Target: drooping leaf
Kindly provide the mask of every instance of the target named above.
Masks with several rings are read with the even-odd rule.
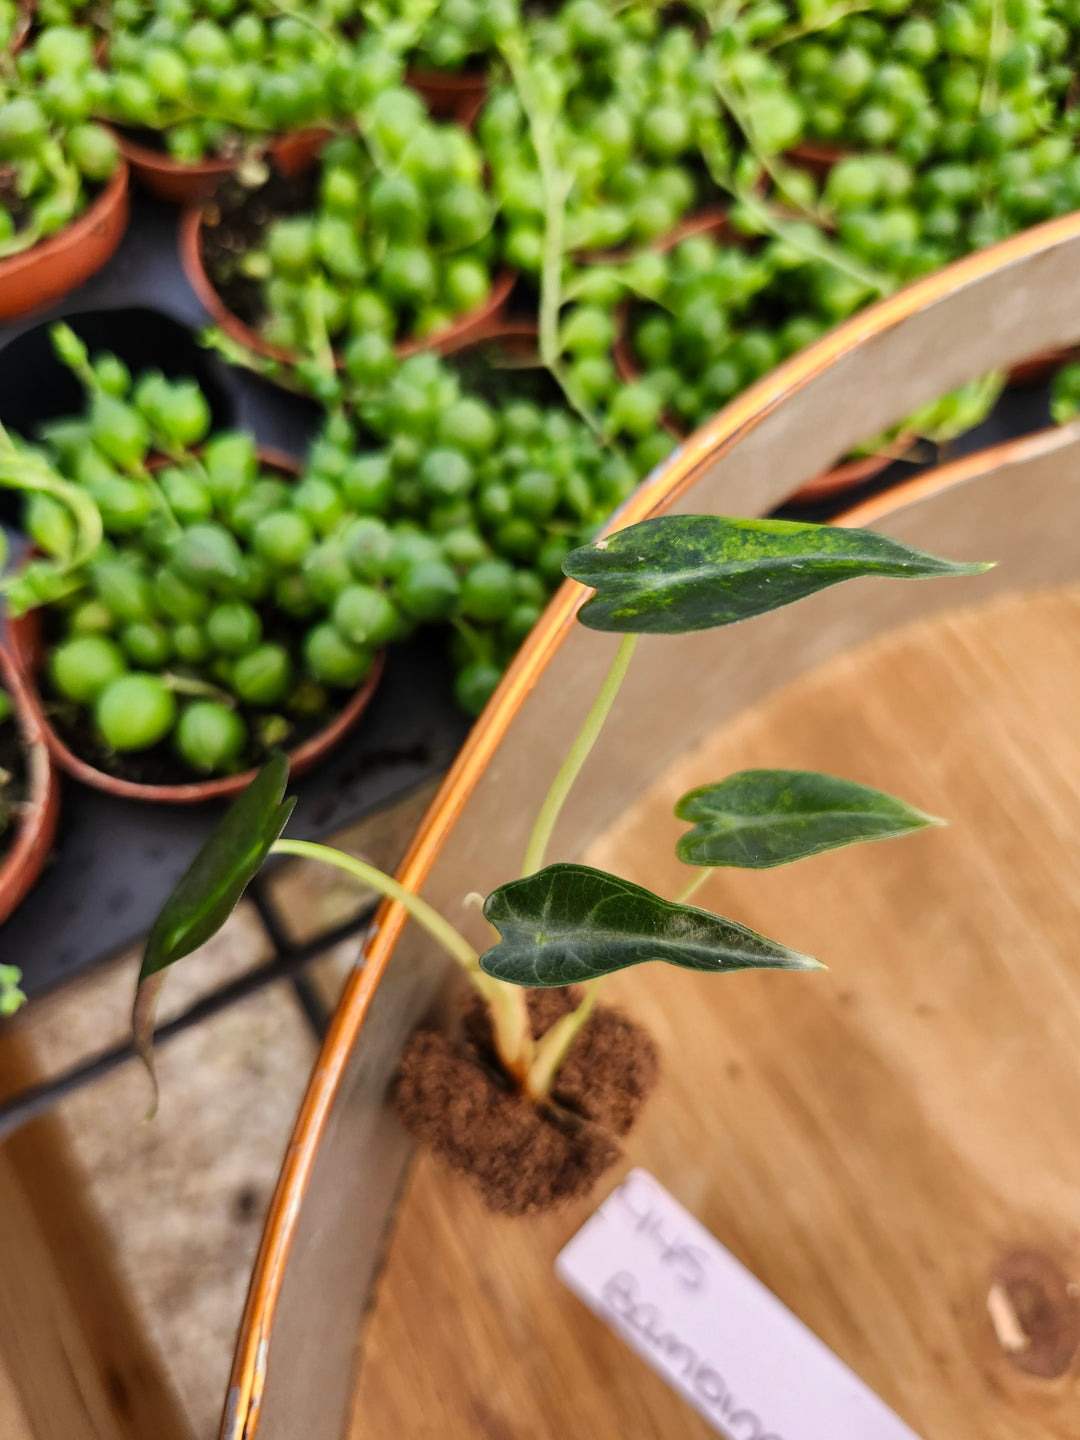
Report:
[[[675,817],[697,823],[676,844],[677,858],[693,866],[730,866],[759,869],[770,868],[851,843],[889,838],[942,822],[883,792],[843,779],[811,771],[754,769],[739,772],[718,783],[693,789],[677,801]]]
[[[712,516],[674,515],[645,520],[569,553],[563,572],[597,591],[578,614],[588,628],[623,633],[681,633],[730,624],[782,607],[842,581],[865,576],[924,578],[969,575],[990,568],[984,564],[954,562],[928,555],[876,532],[768,519],[734,519]]]
[[[290,766],[286,756],[274,755],[232,805],[217,828],[207,840],[165,904],[150,930],[138,979],[133,1012],[134,1042],[156,1086],[152,1057],[152,1041],[157,1000],[167,968],[209,940],[226,921],[282,831],[295,804],[295,798],[283,799]]]
[[[494,978],[525,986],[549,987],[573,984],[644,962],[661,961],[688,969],[720,973],[753,968],[804,969],[822,968],[816,960],[768,939],[735,922],[696,907],[671,902],[625,879],[580,864],[558,863],[493,890],[484,904],[484,914],[500,933],[501,941],[481,956],[480,967]]]

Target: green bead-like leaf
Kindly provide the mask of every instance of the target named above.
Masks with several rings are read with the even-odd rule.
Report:
[[[844,580],[867,576],[923,578],[971,575],[991,567],[983,564],[954,562],[929,555],[875,532],[785,521],[678,515],[646,520],[569,553],[563,572],[598,592],[579,612],[579,620],[590,629],[623,633],[685,633],[734,623],[785,606]]]
[[[700,787],[684,795],[674,808],[677,818],[697,823],[676,843],[677,858],[692,866],[730,866],[759,869],[770,868],[856,842],[889,838],[942,822],[881,791],[842,779],[811,771],[757,769],[739,772],[716,784]]]
[[[167,968],[209,940],[229,917],[283,829],[295,804],[295,798],[283,799],[290,766],[285,755],[275,755],[234,802],[178,884],[151,927],[139,975],[133,1011],[133,1028],[136,1047],[156,1085],[152,1056],[152,1041],[157,1000]]]
[[[485,901],[484,914],[500,933],[501,941],[480,957],[481,968],[492,977],[522,986],[547,987],[570,985],[648,961],[663,961],[683,968],[719,973],[756,968],[821,969],[818,961],[770,940],[733,921],[698,908],[669,901],[629,881],[580,864],[558,863],[495,889]]]

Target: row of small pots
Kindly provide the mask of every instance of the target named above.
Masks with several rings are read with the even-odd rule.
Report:
[[[811,503],[833,498],[875,478],[897,460],[905,457],[917,443],[918,436],[902,431],[886,450],[847,460],[809,481],[790,497],[793,503]],[[712,207],[688,218],[652,246],[663,254],[687,238],[703,235],[730,243],[740,243],[740,238],[733,228],[726,207]],[[1006,377],[1009,387],[1020,388],[1046,383],[1063,363],[1078,357],[1078,347],[1072,346],[1040,352],[1011,367]],[[628,383],[640,379],[640,371],[628,332],[628,307],[624,305],[619,312],[614,358],[619,377]],[[804,145],[790,152],[790,157],[823,175],[847,153],[838,147]],[[661,417],[663,428],[676,439],[685,439],[687,433],[669,414]],[[589,257],[597,263],[609,262],[620,256],[610,253]]]
[[[111,259],[127,227],[129,215],[129,186],[132,175],[154,197],[186,207],[212,198],[221,182],[236,170],[237,159],[216,157],[194,163],[180,162],[117,131],[122,160],[114,175],[80,216],[60,232],[17,254],[0,261],[0,322],[11,320],[55,302],[93,276]],[[467,128],[473,123],[487,93],[484,77],[416,71],[406,79],[423,96],[434,118],[453,119]],[[278,170],[288,179],[313,166],[331,131],[311,128],[279,136],[266,149]],[[14,54],[24,44],[32,22],[33,4],[23,4],[24,17],[11,48]]]
[[[790,497],[792,502],[809,503],[837,496],[875,477],[909,449],[915,440],[914,436],[900,435],[888,453],[876,453],[843,462],[809,481]],[[712,207],[687,218],[652,247],[663,254],[688,238],[702,236],[737,244],[739,239],[733,228],[726,207]],[[623,305],[618,313],[618,331],[614,349],[614,361],[621,379],[629,383],[638,380],[641,375],[628,333],[628,307]],[[687,433],[669,413],[661,417],[661,425],[674,439],[683,440]],[[598,263],[613,257],[598,255],[593,257]]]
[[[40,874],[55,836],[59,801],[58,771],[105,793],[144,803],[193,804],[228,798],[243,789],[256,774],[254,768],[239,774],[180,784],[158,785],[136,782],[106,773],[78,755],[53,724],[40,682],[47,659],[38,612],[32,611],[8,620],[9,649],[0,648],[0,683],[14,699],[21,731],[26,740],[33,791],[15,840],[0,863],[0,924],[16,908]],[[325,758],[355,727],[370,704],[383,673],[386,655],[380,652],[368,677],[324,728],[289,752],[291,774],[300,776]],[[523,322],[502,323],[490,316],[483,325],[472,324],[467,339],[458,338],[455,349],[467,344],[496,342],[516,355],[531,354],[535,349],[536,325]],[[269,447],[258,447],[260,464],[286,477],[297,477],[301,468],[291,457]]]
[[[1008,373],[1008,384],[1017,387],[1040,384],[1048,380],[1059,366],[1075,356],[1075,346],[1040,352],[1015,366]],[[789,160],[819,180],[824,180],[832,169],[851,152],[840,146],[823,142],[803,142],[787,152]]]
[[[211,199],[221,182],[236,170],[237,159],[216,157],[197,162],[179,162],[165,153],[140,144],[121,132],[117,134],[121,151],[140,183],[153,195],[170,203],[186,206]],[[433,119],[455,121],[464,128],[471,128],[487,95],[484,76],[418,71],[406,75],[406,82],[422,96]],[[300,173],[314,162],[322,145],[332,132],[322,128],[310,128],[279,136],[266,149],[279,171],[287,177]]]

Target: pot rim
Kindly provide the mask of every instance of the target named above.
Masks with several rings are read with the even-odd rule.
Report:
[[[18,7],[18,18],[12,33],[11,42],[8,51],[9,57],[15,57],[20,53],[27,43],[37,10],[37,0],[19,0]]]
[[[427,104],[430,113],[436,118],[450,117],[459,125],[468,130],[474,124],[486,100],[489,88],[489,71],[485,62],[477,67],[460,72],[449,72],[417,66],[410,66],[405,73],[405,84],[420,94]]]
[[[255,778],[259,767],[253,767],[235,775],[220,776],[204,780],[160,785],[131,781],[108,774],[77,755],[60,736],[49,719],[34,676],[41,665],[38,641],[39,622],[35,610],[9,619],[9,628],[17,665],[23,677],[26,702],[54,763],[70,776],[95,789],[130,800],[162,804],[197,804],[238,794]],[[326,725],[288,752],[291,773],[299,775],[312,768],[342,740],[365,713],[384,672],[386,652],[380,649],[374,657],[372,667],[364,681]],[[258,446],[260,464],[296,478],[303,468],[294,458],[271,446]],[[156,470],[169,463],[168,457],[155,457],[148,467]]]
[[[285,1153],[253,1269],[225,1401],[220,1440],[255,1440],[266,1383],[276,1310],[304,1198],[347,1062],[408,916],[399,902],[383,901],[375,917],[363,967],[351,973],[322,1044]],[[754,430],[790,396],[845,357],[858,352],[904,321],[1000,272],[1080,237],[1080,213],[1027,230],[910,285],[855,316],[762,379],[691,436],[622,506],[605,528],[605,533],[668,511],[711,466],[747,433]],[[463,745],[399,867],[396,878],[407,889],[418,894],[457,816],[543,669],[558,651],[589,591],[568,579],[552,598]],[[863,527],[904,506],[969,480],[986,451],[916,477],[852,509],[831,523]],[[1054,442],[1060,429],[1006,443],[1013,453]]]
[[[624,263],[641,252],[642,248],[661,254],[666,253],[684,240],[701,234],[722,236],[735,237],[730,216],[730,207],[726,205],[711,205],[690,213],[668,231],[641,246],[621,246],[613,249],[589,250],[576,255],[577,262],[587,265],[600,265]]]
[[[486,64],[457,72],[445,71],[432,67],[416,65],[408,68],[406,74],[406,84],[422,92],[426,90],[433,94],[460,97],[486,92],[490,80]]]
[[[12,652],[0,644],[0,680],[14,702],[16,718],[28,758],[27,773],[28,786],[27,807],[20,817],[14,841],[0,860],[0,925],[16,909],[38,878],[54,841],[59,813],[60,785],[52,760],[43,726],[33,703],[29,687]]]
[[[236,169],[239,160],[219,157],[213,157],[196,162],[183,162],[131,139],[120,127],[113,126],[113,132],[125,160],[136,168],[170,176],[197,178],[225,177]]]
[[[228,309],[209,277],[202,259],[203,205],[195,204],[184,208],[180,219],[179,244],[181,263],[188,282],[215,324],[235,341],[251,351],[281,363],[294,364],[302,358],[297,352],[270,343]],[[517,273],[505,267],[496,274],[487,296],[481,304],[457,317],[452,323],[432,335],[404,340],[396,343],[395,352],[400,359],[426,350],[446,355],[483,336],[485,328],[497,323],[517,279]],[[335,362],[340,369],[341,358],[335,353]]]
[[[129,166],[123,154],[116,170],[85,210],[63,229],[41,240],[24,250],[0,259],[0,283],[12,281],[38,265],[65,251],[78,248],[86,237],[107,214],[120,209],[125,205],[129,181]]]
[[[234,172],[241,159],[215,156],[196,162],[179,161],[166,153],[142,144],[134,139],[121,127],[114,124],[109,127],[114,135],[124,157],[137,172],[143,170],[156,175],[194,180],[205,179],[223,179]],[[306,126],[294,131],[285,131],[268,136],[261,148],[262,152],[274,152],[278,146],[288,147],[299,142],[317,143],[329,138],[333,132],[324,127]]]

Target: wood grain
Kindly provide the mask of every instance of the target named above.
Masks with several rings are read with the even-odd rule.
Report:
[[[190,1440],[190,1432],[155,1353],[142,1332],[108,1233],[89,1196],[89,1182],[74,1160],[61,1121],[49,1115],[24,1127],[0,1147],[0,1437],[10,1440]],[[29,1043],[16,1024],[0,1036],[0,1093],[10,1093],[40,1079]]]
[[[1073,1440],[1080,1431],[1080,1380],[1070,1337],[1080,1273],[1080,923],[1080,588],[997,604],[911,627],[833,661],[746,713],[662,778],[587,858],[671,894],[687,874],[673,858],[672,802],[684,789],[750,765],[780,765],[824,769],[885,788],[949,820],[949,828],[832,854],[775,872],[720,872],[697,900],[824,959],[831,969],[820,975],[759,974],[720,980],[653,965],[614,978],[607,993],[649,1023],[666,1057],[663,1084],[626,1148],[626,1163],[644,1165],[928,1440]],[[416,1165],[367,1328],[351,1440],[589,1440],[702,1439],[713,1432],[554,1280],[553,1257],[600,1198],[551,1217],[521,1222],[490,1217],[468,1187],[423,1156]],[[1028,1363],[1058,1345],[1050,1379]]]

